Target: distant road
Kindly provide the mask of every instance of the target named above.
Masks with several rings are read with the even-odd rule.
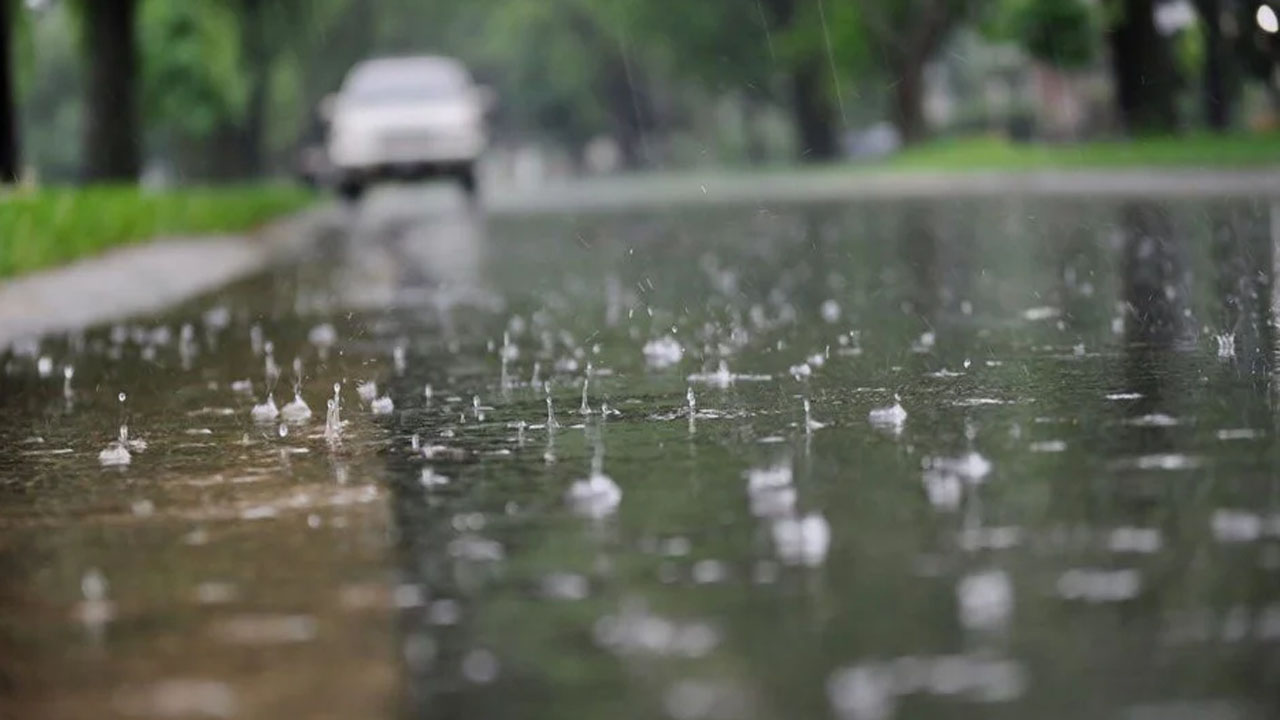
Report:
[[[706,204],[862,200],[929,197],[1049,196],[1074,197],[1222,197],[1255,196],[1280,198],[1280,168],[1261,170],[1116,169],[1112,170],[954,171],[886,171],[849,168],[823,168],[812,170],[767,170],[756,173],[656,173],[552,180],[533,188],[492,187],[485,191],[485,206],[494,213],[516,213],[606,210]]]

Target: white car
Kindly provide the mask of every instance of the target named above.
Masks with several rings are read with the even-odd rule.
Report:
[[[350,200],[358,199],[369,184],[385,180],[416,180],[437,176],[455,177],[470,196],[477,192],[475,166],[487,143],[484,119],[493,99],[489,89],[475,84],[463,64],[451,58],[421,56],[373,59],[359,63],[348,74],[339,93],[326,99],[321,112],[329,119],[328,156],[339,193]]]

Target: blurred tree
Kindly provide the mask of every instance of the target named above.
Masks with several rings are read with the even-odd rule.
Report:
[[[1017,42],[1034,60],[1061,70],[1077,70],[1088,67],[1098,55],[1101,26],[1095,4],[1086,0],[1004,0],[987,7],[985,16],[980,18],[987,35],[996,39]]]
[[[136,0],[80,0],[88,96],[85,108],[84,171],[85,179],[91,181],[132,181],[137,179],[140,168],[141,131],[136,90],[137,63],[136,20],[138,6]]]
[[[964,18],[969,6],[969,0],[861,0],[862,20],[871,50],[883,58],[884,69],[890,78],[892,98],[890,116],[904,143],[911,144],[924,139],[927,131],[923,110],[924,92],[924,69]]]
[[[923,111],[923,71],[926,63],[933,58],[963,18],[969,4],[966,0],[919,0],[905,5],[891,0],[884,0],[880,6],[869,5],[868,29],[872,32],[873,41],[885,54],[890,74],[896,84],[891,114],[905,143],[911,143],[923,139],[926,133]]]
[[[246,99],[242,116],[234,131],[240,174],[247,176],[261,175],[265,168],[268,120],[272,73],[281,57],[288,51],[296,49],[305,26],[298,21],[316,10],[312,5],[324,5],[306,0],[228,0],[239,21],[238,34],[240,42],[239,55],[242,66],[241,72],[246,86]]]
[[[13,63],[12,40],[14,33],[14,9],[12,0],[0,0],[0,184],[14,183],[18,178],[20,161],[17,139],[16,111],[14,101]]]
[[[247,92],[240,61],[236,16],[220,3],[191,3],[180,0],[148,0],[143,4],[140,22],[145,113],[154,145],[173,163],[175,172],[184,177],[225,177],[237,174],[242,153],[232,132],[243,112]]]
[[[1261,82],[1269,96],[1273,113],[1280,112],[1280,84],[1276,83],[1280,72],[1277,62],[1280,58],[1280,34],[1267,32],[1258,26],[1256,13],[1262,2],[1255,0],[1232,2],[1234,21],[1230,24],[1236,32],[1232,56],[1239,64],[1244,73]]]
[[[1177,77],[1169,44],[1156,28],[1154,17],[1156,0],[1111,0],[1106,9],[1109,14],[1110,26],[1108,33],[1117,110],[1124,129],[1131,135],[1173,132],[1178,126],[1176,107]]]
[[[823,46],[812,41],[821,39],[808,34],[806,41],[793,43],[788,63],[792,108],[794,113],[799,144],[798,150],[801,159],[812,161],[829,160],[837,155],[839,147],[835,123],[835,109],[830,93],[835,80],[828,72]],[[782,34],[795,33],[800,37],[807,37],[801,29],[806,18],[804,0],[765,0],[769,25],[772,32]]]
[[[78,27],[75,3],[59,2],[25,8],[16,15],[17,37],[11,37],[16,55],[16,105],[17,123],[23,131],[20,138],[21,157],[24,169],[29,167],[39,181],[73,182],[84,176],[83,145],[74,139],[83,138],[84,109],[86,97],[82,75],[84,68],[82,33]]]
[[[1230,127],[1235,106],[1239,96],[1239,72],[1231,37],[1239,34],[1238,18],[1234,0],[1194,0],[1198,12],[1204,41],[1204,55],[1202,71],[1202,95],[1204,118],[1206,125],[1213,130],[1221,132]]]
[[[640,55],[623,32],[624,7],[619,3],[603,3],[586,0],[507,0],[489,12],[459,22],[475,23],[473,31],[465,34],[480,41],[462,56],[472,61],[480,71],[489,69],[499,82],[504,101],[500,121],[510,132],[538,129],[565,147],[580,161],[587,142],[596,134],[609,133],[618,144],[624,164],[632,168],[653,160],[646,153],[645,136],[655,128],[652,92],[647,83],[647,72],[639,60]]]

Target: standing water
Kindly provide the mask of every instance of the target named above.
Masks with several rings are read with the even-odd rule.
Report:
[[[532,216],[438,212],[389,190],[304,257],[155,316],[20,343],[0,353],[0,612],[0,717],[668,717],[672,718],[1275,717],[1280,686],[1267,670],[1276,647],[1277,475],[1275,288],[1280,226],[1269,202],[1248,199],[1163,202],[1012,199],[823,204]],[[255,404],[275,406],[276,358],[293,357],[293,401],[259,424]],[[332,385],[323,429],[300,418],[303,396]],[[553,387],[580,400],[571,429],[556,421]],[[360,378],[359,404],[369,412],[342,413],[342,384]]]

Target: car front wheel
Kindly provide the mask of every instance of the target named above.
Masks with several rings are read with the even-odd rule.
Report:
[[[457,170],[456,176],[460,186],[467,196],[471,199],[475,199],[478,195],[479,190],[474,165],[468,164]]]
[[[338,184],[337,191],[340,198],[349,203],[353,204],[358,203],[363,196],[366,189],[364,183],[356,180],[344,180]]]

